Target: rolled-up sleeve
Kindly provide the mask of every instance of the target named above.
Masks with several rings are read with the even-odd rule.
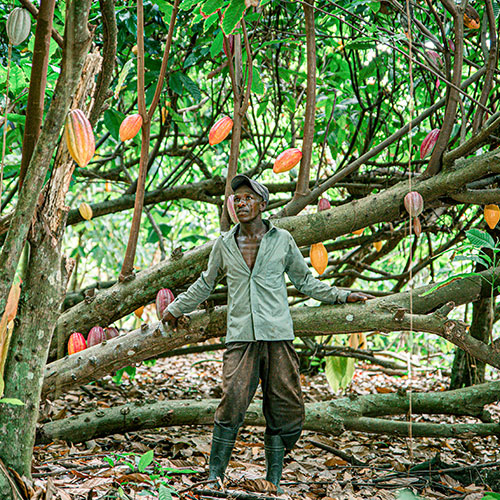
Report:
[[[285,270],[293,285],[302,293],[319,301],[332,304],[337,303],[345,303],[350,292],[345,290],[339,290],[336,286],[331,286],[313,277],[293,237],[290,234],[290,239],[285,266]]]
[[[221,237],[216,240],[209,257],[207,268],[200,276],[185,292],[181,294],[166,308],[175,318],[191,312],[200,304],[207,299],[215,287],[221,274]]]

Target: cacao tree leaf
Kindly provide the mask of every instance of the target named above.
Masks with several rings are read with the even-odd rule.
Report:
[[[26,404],[20,400],[16,398],[2,398],[1,400],[0,398],[0,403],[10,404],[13,405],[23,406]]]
[[[126,116],[122,113],[112,108],[108,108],[104,113],[104,122],[106,127],[110,133],[113,138],[118,142],[120,141],[119,134],[119,129],[122,122],[125,117]]]
[[[228,35],[232,33],[236,26],[240,21],[244,13],[246,8],[245,4],[245,0],[232,0],[228,7],[224,10],[222,24],[222,28],[225,34]]]
[[[259,72],[255,66],[253,68],[251,89],[254,93],[262,95],[265,93],[265,88],[264,83],[263,83]]]
[[[204,20],[204,32],[208,31],[212,26],[218,22],[219,18],[218,16],[211,16]]]
[[[456,255],[453,260],[460,261],[472,261],[480,264],[486,267],[490,267],[489,266],[492,262],[490,258],[486,255],[482,257],[481,256],[471,255]]]
[[[492,236],[486,232],[475,228],[466,231],[467,238],[473,246],[477,248],[486,247],[491,249],[495,248],[495,242]]]
[[[173,10],[173,6],[171,4],[164,0],[153,0],[153,3],[157,5],[163,16],[166,18],[167,22],[169,22]]]
[[[463,273],[456,275],[450,277],[444,281],[432,287],[432,288],[421,294],[418,296],[422,297],[426,296],[430,294],[434,291],[443,287],[454,281],[474,276],[481,276],[481,274],[476,272],[472,272],[470,273]]]
[[[214,58],[218,55],[219,55],[222,50],[223,46],[223,43],[224,35],[222,31],[219,31],[212,43],[210,50],[210,55]]]
[[[157,500],[172,500],[172,494],[170,489],[165,486],[166,485],[161,484],[158,491],[159,495],[159,499]]]
[[[196,83],[192,80],[186,75],[181,73],[180,76],[183,86],[192,97],[197,102],[201,101],[201,93],[199,88]]]
[[[115,90],[114,94],[114,98],[117,99],[122,87],[125,80],[131,68],[133,67],[135,60],[134,58],[130,58],[125,64],[119,75],[117,84]]]
[[[208,17],[215,13],[218,9],[222,8],[223,4],[224,4],[224,0],[206,0],[203,4],[200,9],[203,16]]]
[[[154,452],[153,450],[149,450],[140,457],[137,467],[140,473],[141,472],[145,472],[146,468],[151,464],[154,458]]]
[[[183,95],[183,82],[179,72],[177,72],[170,75],[169,80],[169,85],[171,89],[179,95]]]
[[[182,1],[179,6],[179,10],[189,10],[194,6],[199,4],[199,0],[182,0]]]
[[[354,373],[355,366],[355,362],[353,358],[338,357],[334,356],[330,356],[326,358],[325,365],[325,375],[330,386],[335,392],[342,388],[346,388],[351,381]],[[333,338],[329,345],[335,345],[337,340]]]

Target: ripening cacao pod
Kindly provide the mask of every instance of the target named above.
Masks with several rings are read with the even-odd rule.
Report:
[[[316,243],[311,245],[310,250],[310,257],[311,263],[314,268],[320,275],[324,273],[328,263],[328,256],[327,251],[323,243]]]
[[[68,150],[74,160],[80,167],[84,167],[89,163],[95,152],[95,140],[91,125],[84,113],[78,109],[71,110],[66,119],[66,124],[64,133]]]
[[[349,342],[349,347],[353,348],[354,349],[366,349],[367,343],[365,334],[362,332],[358,333],[352,333],[349,337],[348,344]]]
[[[77,332],[73,332],[70,336],[68,342],[68,354],[70,355],[83,350],[87,348],[86,342],[84,337],[81,333]]]
[[[493,204],[485,205],[484,212],[484,218],[490,229],[494,229],[499,221],[500,219],[500,209],[498,205]]]
[[[215,145],[223,141],[228,135],[232,129],[233,125],[233,120],[228,116],[224,116],[215,123],[212,127],[209,133],[209,145]]]
[[[421,144],[420,151],[420,159],[424,159],[429,153],[431,153],[439,137],[440,129],[433,129],[424,139]]]
[[[111,192],[112,188],[111,187],[111,183],[108,181],[106,181],[105,184],[105,191],[107,192]]]
[[[295,148],[289,148],[280,154],[276,159],[273,168],[273,173],[280,173],[285,172],[290,170],[300,161],[302,157],[302,153],[299,149]]]
[[[404,199],[404,205],[407,211],[411,217],[417,217],[422,212],[424,204],[423,198],[422,198],[421,194],[415,191],[410,191],[412,192],[407,193]]]
[[[239,222],[235,209],[234,202],[234,196],[232,193],[230,196],[229,194],[227,201],[227,205],[228,213],[233,223],[236,224]]]
[[[383,245],[383,242],[381,241],[375,241],[377,242],[373,242],[373,245],[377,252],[379,252],[381,249]]]
[[[101,343],[106,340],[106,336],[105,332],[103,328],[99,326],[94,326],[89,332],[87,338],[87,347],[90,347]]]
[[[422,230],[421,224],[419,219],[418,217],[414,217],[412,227],[413,225],[413,230],[414,234],[418,237],[421,234]]]
[[[123,142],[132,138],[135,137],[141,128],[142,124],[142,117],[138,114],[132,114],[134,115],[127,116],[122,122],[120,126],[119,133],[120,138]]]
[[[358,235],[362,235],[365,229],[366,228],[362,228],[352,231],[353,234]]]
[[[119,336],[119,331],[114,327],[108,327],[104,329],[105,331],[106,339],[109,340],[118,336]]]
[[[320,211],[327,210],[331,208],[331,205],[328,199],[324,198],[322,198],[318,201],[318,205],[317,207],[318,211]]]
[[[141,306],[135,310],[134,313],[136,317],[140,319],[141,318],[144,311],[144,306]]]
[[[6,28],[8,38],[10,43],[14,46],[21,44],[29,35],[31,27],[31,18],[29,12],[22,8],[19,7],[12,10],[7,19]]]
[[[93,215],[92,209],[89,204],[85,203],[87,202],[82,202],[79,207],[79,212],[83,219],[87,220],[91,220]]]
[[[163,288],[158,291],[156,298],[156,311],[158,320],[162,320],[164,312],[165,312],[168,305],[174,301],[174,296],[171,290],[167,288]]]
[[[441,58],[437,52],[433,50],[429,50],[425,52],[433,62],[435,65],[442,66],[443,64],[443,62]]]
[[[464,24],[467,28],[472,29],[478,29],[480,26],[480,18],[478,13],[474,8],[469,5],[468,4],[465,10],[463,18]]]

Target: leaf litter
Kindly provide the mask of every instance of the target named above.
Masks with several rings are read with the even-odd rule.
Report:
[[[273,484],[265,482],[265,465],[262,427],[244,426],[240,431],[226,475],[225,489],[211,495],[205,492],[212,426],[190,426],[186,425],[119,434],[75,444],[59,441],[35,447],[33,467],[33,498],[61,500],[121,499],[148,500],[223,498],[268,498],[274,494]],[[285,492],[279,498],[288,499],[381,500],[440,499],[480,500],[490,489],[481,475],[491,462],[500,476],[500,452],[497,435],[472,440],[444,438],[406,438],[346,431],[340,436],[330,436],[305,430],[295,449],[286,457],[281,484]],[[222,352],[159,359],[153,366],[138,365],[134,379],[124,373],[119,385],[109,376],[78,388],[42,405],[40,423],[127,403],[187,399],[212,399],[221,397],[221,368]],[[375,394],[410,389],[414,392],[444,391],[449,379],[439,371],[415,376],[411,381],[405,377],[393,377],[358,363],[353,380],[343,394]],[[305,402],[327,401],[339,396],[329,387],[323,373],[300,376]],[[471,418],[444,416],[415,416],[413,421],[442,422],[474,422]],[[407,472],[414,466],[433,462],[440,467],[431,474],[427,471]],[[474,470],[469,485],[456,479],[454,470]],[[499,421],[500,404],[487,406],[495,421]],[[260,387],[255,398],[261,398]],[[356,459],[348,462],[346,456]]]

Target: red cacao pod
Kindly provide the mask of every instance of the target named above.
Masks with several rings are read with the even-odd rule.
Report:
[[[119,336],[119,331],[114,327],[108,327],[104,329],[105,331],[106,339],[109,340],[118,336]]]
[[[440,129],[433,129],[424,139],[421,144],[420,151],[420,159],[424,159],[433,149],[439,137]]]
[[[68,354],[70,355],[83,350],[87,348],[86,342],[84,337],[81,333],[77,332],[73,332],[70,336],[68,342]]]
[[[163,288],[158,291],[156,298],[156,311],[158,320],[161,320],[165,311],[169,304],[174,301],[174,296],[171,290],[167,288]]]
[[[66,118],[65,137],[68,150],[74,160],[80,167],[84,167],[89,163],[95,152],[95,140],[91,125],[84,113],[78,109],[71,110]]]
[[[289,148],[280,154],[276,159],[273,168],[273,173],[280,173],[285,172],[290,170],[300,161],[302,157],[302,153],[299,149],[295,148]]]
[[[498,205],[493,204],[485,205],[484,212],[484,217],[490,229],[494,229],[499,221],[500,219],[500,209]]]
[[[414,217],[413,222],[413,231],[414,233],[417,237],[421,235],[422,229],[420,221],[418,217]]]
[[[215,145],[223,141],[228,135],[232,129],[233,125],[233,120],[228,116],[224,116],[215,123],[212,127],[209,133],[209,145]]]
[[[234,224],[237,224],[239,221],[235,210],[234,201],[234,196],[232,193],[230,196],[229,194],[227,201],[227,205],[228,213],[230,217]]]
[[[134,115],[127,116],[122,122],[120,126],[119,133],[120,138],[123,142],[132,138],[135,137],[141,128],[142,124],[142,117],[138,114],[132,114]]]
[[[321,243],[316,243],[311,245],[310,252],[310,257],[311,263],[314,268],[320,275],[324,273],[328,263],[328,256],[327,251],[323,243],[319,242]]]
[[[31,18],[29,12],[23,8],[17,7],[11,11],[7,19],[6,28],[8,40],[14,46],[21,44],[29,35],[31,27]]]
[[[405,196],[404,201],[404,205],[407,211],[411,217],[417,217],[423,210],[424,202],[422,197],[419,193],[415,191],[411,191]]]
[[[87,338],[87,346],[89,347],[102,343],[105,339],[106,341],[106,336],[105,332],[103,328],[99,326],[94,326],[89,332]]]
[[[320,211],[327,210],[331,208],[331,205],[328,199],[324,198],[322,198],[318,201],[318,205],[317,207],[318,211]]]

